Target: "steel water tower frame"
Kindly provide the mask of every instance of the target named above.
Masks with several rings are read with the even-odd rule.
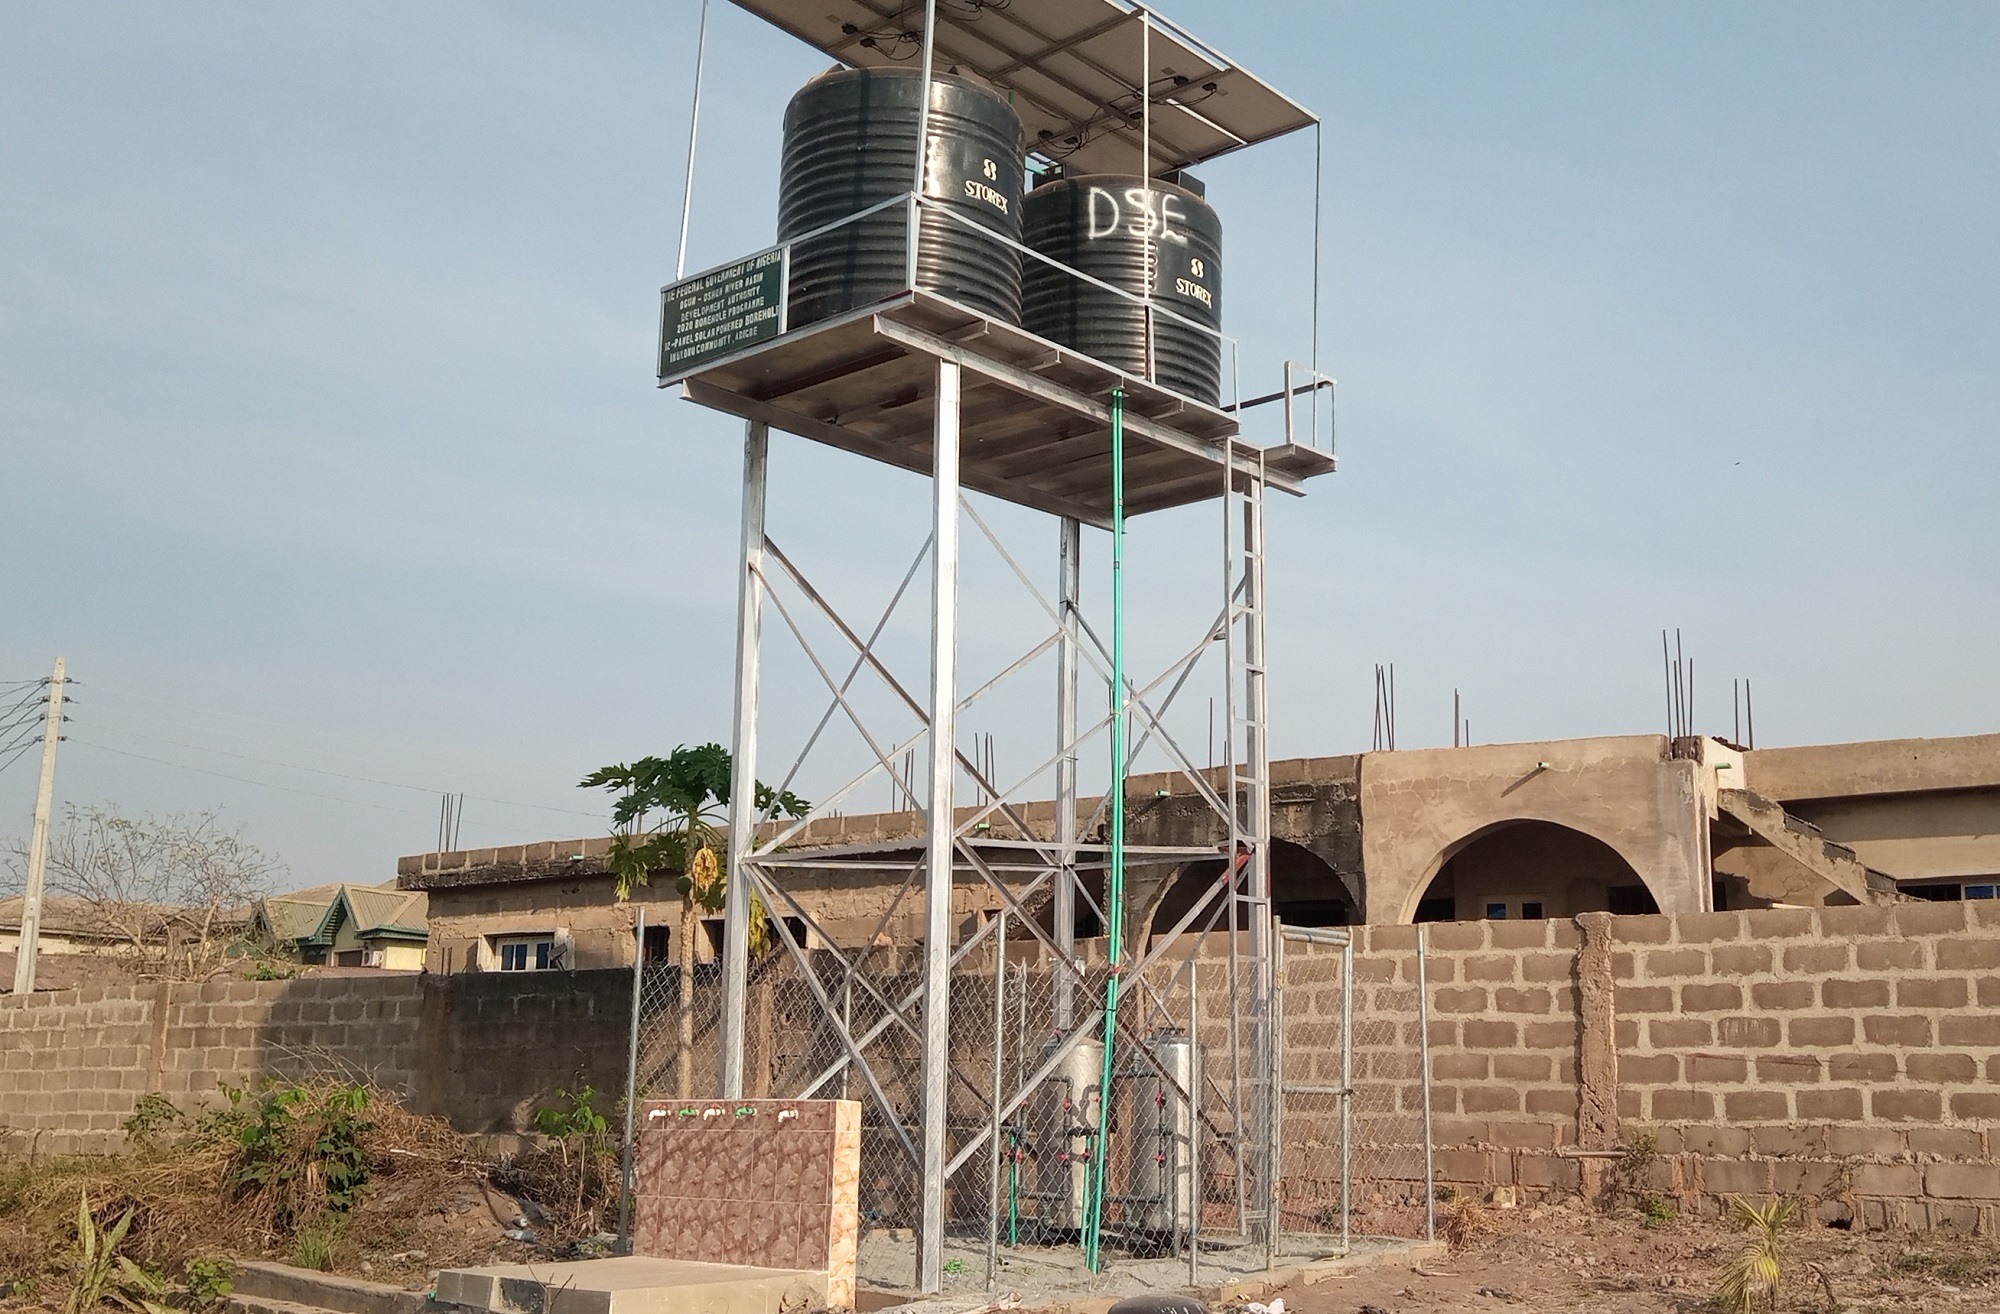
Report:
[[[743,1096],[750,904],[736,892],[756,890],[839,1039],[842,1057],[788,1097],[819,1094],[835,1076],[855,1076],[893,1128],[922,1184],[916,1277],[923,1292],[941,1290],[948,1182],[983,1149],[997,1158],[1002,1118],[1023,1105],[1080,1041],[1102,1038],[1107,1092],[1115,1049],[1144,1050],[1119,1006],[1160,1009],[1152,980],[1189,974],[1207,936],[1225,918],[1231,985],[1228,1056],[1183,1087],[1155,1061],[1153,1078],[1195,1102],[1208,1082],[1222,1098],[1200,1108],[1234,1167],[1238,1228],[1272,1242],[1276,1225],[1273,1133],[1269,792],[1263,559],[1265,491],[1303,494],[1305,480],[1331,471],[1331,379],[1318,372],[1318,169],[1315,165],[1312,360],[1285,364],[1279,392],[1243,400],[1235,344],[1225,337],[1228,405],[1210,406],[980,313],[918,285],[920,211],[976,228],[926,195],[923,160],[911,160],[911,189],[836,223],[663,288],[659,384],[746,422],[730,827],[720,1019],[721,1096]],[[926,83],[942,60],[1010,91],[1028,131],[1029,154],[1092,173],[1139,165],[1145,180],[1319,124],[1319,119],[1158,14],[1117,0],[735,0],[736,4],[848,66],[888,66],[918,50]],[[772,427],[929,477],[932,489],[929,686],[903,681],[767,534],[765,495]],[[917,863],[873,863],[921,877],[924,902],[923,982],[868,1029],[854,1028],[809,961],[827,954],[852,990],[857,946],[841,946],[787,889],[787,871],[830,863],[871,864],[868,852],[785,853],[785,843],[884,773],[918,803],[925,824]],[[948,1141],[952,968],[984,943],[1005,941],[1010,922],[1054,964],[1053,1040],[1042,1065],[1010,1090],[995,1086],[985,1129]],[[1126,517],[1213,500],[1222,507],[1222,606],[1194,645],[1156,678],[1141,683],[1124,672],[1122,572]],[[767,601],[785,622],[876,761],[794,821],[758,812],[760,673]],[[906,217],[908,287],[884,300],[794,329],[785,320],[792,249],[801,241],[899,207]],[[1040,602],[1052,628],[1022,659],[967,696],[957,682],[959,548],[968,519]],[[957,744],[957,714],[1009,675],[1053,649],[1057,660],[1053,754],[1011,787]],[[1220,818],[1223,846],[1127,846],[1123,832],[1127,748],[1156,743]],[[1124,961],[1122,890],[1127,865],[1206,862],[1221,873],[1180,921]],[[1200,767],[1167,731],[1164,715],[1214,645],[1222,645],[1226,745],[1220,771]],[[963,496],[969,489],[1057,517],[1056,596],[1041,592]],[[871,1047],[887,1029],[921,1039],[921,1108],[914,1138],[871,1071]],[[1079,607],[1081,528],[1112,532],[1112,612],[1108,644]],[[866,669],[923,727],[900,744],[873,734],[848,693]],[[816,652],[770,588],[779,578],[844,640],[846,679]],[[1112,783],[1088,814],[1079,793],[1078,752],[1101,735],[1109,742]],[[953,883],[976,884],[1001,912],[954,939]],[[1240,436],[1242,410],[1281,402],[1285,441],[1264,447]],[[1103,919],[1108,967],[1092,971],[1074,933],[1079,899]],[[1014,793],[1053,769],[1057,790],[1052,825],[1033,826]],[[1096,1135],[1096,1198],[1083,1239],[1091,1266],[1099,1266],[1106,1135]],[[1106,714],[1080,712],[1079,671],[1087,665],[1106,681]],[[680,242],[683,266],[701,88],[699,54]],[[1148,324],[1172,308],[1065,269],[1102,290],[1144,303]],[[975,237],[1017,247],[1022,258],[1057,263],[986,229]],[[1104,903],[1096,905],[1079,874],[1103,872]],[[977,804],[959,812],[958,773],[976,786]],[[923,764],[906,780],[898,763],[918,751]]]

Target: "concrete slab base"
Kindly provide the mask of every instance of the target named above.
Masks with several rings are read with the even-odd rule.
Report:
[[[436,1300],[491,1314],[802,1314],[825,1307],[827,1274],[807,1271],[759,1268],[634,1256],[573,1262],[495,1266],[443,1271],[437,1281]]]
[[[1188,1287],[1185,1260],[1111,1257],[1102,1273],[1084,1269],[1078,1246],[1001,1248],[993,1291],[985,1289],[985,1245],[975,1240],[947,1237],[945,1291],[929,1298],[882,1285],[859,1288],[857,1306],[887,1314],[983,1314],[1000,1307],[1012,1314],[1105,1314],[1119,1299],[1138,1294],[1193,1294],[1213,1309],[1245,1301],[1262,1300],[1291,1285],[1311,1285],[1359,1269],[1386,1265],[1416,1267],[1446,1255],[1445,1243],[1395,1238],[1355,1237],[1349,1254],[1337,1254],[1338,1238],[1289,1236],[1272,1269],[1264,1268],[1261,1248],[1218,1249],[1203,1256],[1199,1286]],[[863,1269],[883,1273],[908,1267],[906,1253],[914,1245],[879,1233],[862,1243]]]

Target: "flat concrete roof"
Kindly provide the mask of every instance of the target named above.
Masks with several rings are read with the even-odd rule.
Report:
[[[1745,784],[1750,790],[1777,801],[1784,801],[2000,787],[2000,733],[1946,738],[1914,738],[1750,750],[1744,753]]]

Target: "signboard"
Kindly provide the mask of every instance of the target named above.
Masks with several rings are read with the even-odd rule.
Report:
[[[659,379],[666,383],[693,373],[706,363],[783,332],[786,252],[779,247],[666,287],[663,294]]]

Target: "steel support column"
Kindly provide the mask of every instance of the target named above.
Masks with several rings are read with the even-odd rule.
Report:
[[[1073,958],[1076,914],[1076,871],[1078,768],[1076,745],[1078,705],[1078,611],[1081,583],[1081,523],[1072,517],[1060,520],[1058,600],[1061,638],[1058,644],[1057,735],[1058,754],[1055,779],[1055,836],[1060,857],[1053,895],[1053,933],[1061,952]],[[1066,973],[1055,973],[1055,1028],[1066,1032],[1074,1023],[1074,983]]]
[[[750,883],[744,865],[754,846],[757,831],[756,760],[760,682],[760,652],[769,428],[761,422],[749,422],[745,442],[735,704],[723,954],[720,1061],[722,1098],[742,1098],[743,1090],[750,903]],[[682,981],[681,1008],[692,1006],[693,981]]]
[[[918,1269],[918,1289],[928,1295],[942,1291],[945,1197],[953,869],[955,864],[955,814],[954,810],[959,547],[960,365],[943,359],[937,365],[933,484],[934,512],[931,682],[929,716],[930,771],[926,813],[925,979],[922,1062],[922,1201]]]

